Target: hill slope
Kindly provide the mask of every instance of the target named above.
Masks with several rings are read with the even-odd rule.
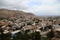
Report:
[[[12,10],[4,9],[0,9],[0,16],[5,17],[12,17],[23,16],[34,16],[34,14],[21,11],[17,10]]]

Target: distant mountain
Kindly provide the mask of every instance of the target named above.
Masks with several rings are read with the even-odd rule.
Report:
[[[34,16],[34,14],[22,11],[16,10],[12,10],[4,9],[0,9],[0,16],[5,17],[12,17],[23,16]]]

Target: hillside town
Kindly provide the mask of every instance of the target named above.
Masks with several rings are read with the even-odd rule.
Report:
[[[0,40],[60,40],[60,17],[42,17],[28,16],[19,16],[15,18],[10,18],[6,17],[8,18],[0,17]]]

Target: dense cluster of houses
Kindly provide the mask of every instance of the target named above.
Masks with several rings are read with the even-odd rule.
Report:
[[[4,19],[0,20],[0,40],[9,40],[10,39],[10,40],[16,40],[14,36],[16,36],[16,38],[20,40],[19,37],[17,37],[17,34],[18,36],[21,36],[21,33],[24,34],[26,33],[30,35],[32,33],[36,32],[37,34],[40,34],[42,37],[46,37],[48,32],[49,33],[50,32],[53,31],[53,32],[56,32],[56,30],[60,31],[60,30],[57,29],[55,29],[60,27],[60,24],[59,23],[60,21],[57,22],[57,19],[56,18],[52,18],[51,17],[50,18],[48,17],[48,18],[38,18],[38,17],[32,17],[32,16],[28,16],[27,18],[26,16],[21,16],[17,18],[4,18]],[[29,40],[40,40],[40,39],[37,39],[40,38],[40,36],[37,38],[36,36],[36,39],[32,39],[31,38]],[[23,40],[27,40],[27,39],[23,39]],[[57,27],[57,26],[59,26]],[[4,39],[4,38],[6,38]],[[55,34],[55,33],[54,33]],[[27,35],[26,35],[27,36]],[[23,37],[24,37],[24,36]],[[28,38],[28,37],[27,37]],[[22,40],[22,39],[21,40]]]

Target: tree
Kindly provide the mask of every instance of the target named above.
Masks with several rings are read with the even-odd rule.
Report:
[[[41,38],[40,32],[35,32],[31,34],[31,39],[34,40],[40,40]]]
[[[4,40],[4,34],[3,33],[4,31],[1,27],[0,25],[0,39],[3,40]]]
[[[51,40],[55,35],[53,30],[52,30],[47,34],[47,38],[49,38],[49,40]]]
[[[21,38],[23,39],[21,40],[29,40],[29,35],[26,33],[24,33]]]

